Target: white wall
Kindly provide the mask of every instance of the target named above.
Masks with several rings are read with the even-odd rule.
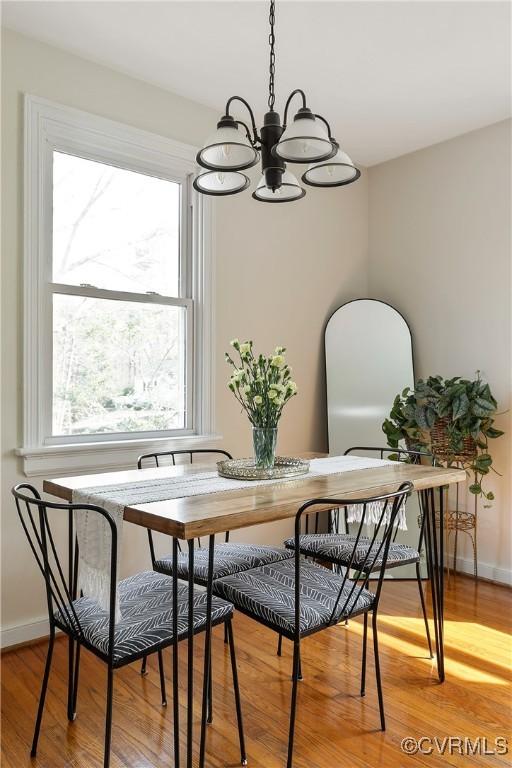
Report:
[[[415,350],[417,376],[435,375],[473,377],[478,368],[489,382],[503,412],[510,408],[511,376],[511,252],[510,229],[511,205],[511,121],[505,121],[370,168],[369,174],[369,283],[370,295],[390,302],[405,315],[411,325]],[[508,433],[490,444],[495,467],[503,476],[490,475],[487,485],[497,496],[490,510],[479,505],[478,522],[479,573],[484,577],[511,582],[511,491],[510,482],[512,425],[509,411],[498,418],[497,425]],[[472,553],[466,537],[462,535],[459,540],[465,541],[460,566],[472,572]]]
[[[323,326],[331,311],[346,300],[367,293],[367,186],[365,173],[355,186],[336,190],[311,190],[303,201],[288,205],[268,206],[252,200],[249,193],[216,201],[216,338],[217,428],[224,436],[223,445],[237,455],[250,451],[250,434],[247,421],[239,414],[236,403],[224,385],[228,372],[222,356],[232,336],[251,337],[257,346],[269,351],[277,344],[286,344],[300,392],[281,421],[279,449],[284,452],[326,448],[324,381],[322,366]],[[218,118],[213,111],[155,87],[4,29],[2,35],[2,504],[2,605],[4,642],[16,642],[41,632],[41,625],[26,626],[44,616],[45,606],[41,584],[19,526],[9,489],[24,478],[12,450],[21,446],[22,434],[22,203],[23,131],[22,96],[26,92],[199,146]],[[124,568],[131,572],[149,564],[145,532],[126,526]],[[289,532],[283,524],[269,530],[253,529],[243,537],[279,541]]]

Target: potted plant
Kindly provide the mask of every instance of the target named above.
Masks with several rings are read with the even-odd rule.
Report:
[[[291,369],[285,359],[286,348],[279,345],[271,356],[265,356],[260,354],[256,357],[253,352],[253,341],[240,342],[237,338],[230,343],[238,354],[238,361],[234,361],[230,354],[225,353],[225,359],[234,369],[227,385],[247,414],[253,428],[253,440],[255,463],[257,467],[268,469],[274,465],[278,423],[285,405],[297,392],[297,386],[291,378]]]
[[[496,471],[492,466],[492,457],[489,451],[489,440],[502,436],[503,432],[493,427],[497,404],[488,384],[481,379],[479,373],[474,381],[455,377],[447,380],[440,376],[432,376],[417,382],[413,390],[407,388],[395,398],[389,417],[382,426],[391,447],[397,448],[400,440],[404,440],[409,448],[428,451],[438,460],[450,466],[457,463],[473,474],[474,480],[469,487],[470,492],[489,501],[494,499],[493,492],[482,489],[482,480],[491,470]]]

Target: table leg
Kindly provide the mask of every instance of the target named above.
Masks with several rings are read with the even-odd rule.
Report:
[[[208,569],[206,589],[206,618],[205,641],[204,666],[203,688],[202,701],[200,747],[199,768],[203,768],[205,757],[206,727],[208,706],[208,700],[211,682],[210,683],[211,669],[211,638],[212,616],[212,597],[214,554],[214,545],[215,535],[209,535]]]
[[[180,764],[179,716],[179,681],[178,676],[179,662],[178,651],[179,647],[178,638],[178,580],[177,576],[178,570],[178,540],[173,536],[172,568],[173,610],[173,634],[174,640],[172,661],[173,663],[173,717],[174,739],[174,767],[179,768]]]
[[[194,640],[194,539],[188,540],[188,566],[189,570],[188,591],[188,661],[187,671],[188,673],[187,688],[187,768],[193,768],[193,682],[194,660],[193,654]]]
[[[425,544],[429,577],[431,588],[433,615],[435,632],[436,653],[439,681],[443,682],[445,678],[444,667],[444,636],[443,632],[444,614],[444,544],[443,540],[444,528],[444,504],[443,491],[441,487],[439,511],[440,528],[439,545],[437,539],[437,534],[435,508],[435,497],[434,488],[421,491],[420,497],[425,523]]]

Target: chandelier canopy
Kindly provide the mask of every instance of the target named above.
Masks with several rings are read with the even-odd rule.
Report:
[[[269,17],[270,29],[269,41],[270,51],[268,111],[264,116],[264,123],[258,134],[253,110],[246,100],[238,96],[228,98],[224,114],[218,122],[216,131],[209,136],[196,158],[198,164],[206,170],[195,178],[193,187],[202,194],[221,196],[235,194],[244,190],[250,185],[250,180],[243,171],[253,166],[261,159],[263,174],[252,197],[263,202],[287,202],[304,198],[306,191],[286,166],[286,162],[309,165],[301,177],[302,183],[315,187],[332,187],[350,184],[359,178],[360,172],[332,136],[329,124],[321,115],[313,113],[307,106],[305,92],[298,88],[290,94],[285,104],[283,124],[275,108],[275,0],[271,0]],[[250,126],[229,114],[233,101],[240,102],[249,112]],[[287,122],[290,103],[298,95],[302,102],[291,123]]]

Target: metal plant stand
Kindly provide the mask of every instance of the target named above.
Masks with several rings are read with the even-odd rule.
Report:
[[[455,509],[450,509],[446,498],[444,521],[447,550],[451,535],[454,534],[453,572],[457,572],[457,560],[458,538],[459,531],[465,533],[470,537],[473,550],[473,570],[475,579],[478,578],[477,563],[477,495],[474,499],[474,511],[472,512],[460,509],[460,492],[457,484],[455,505]],[[438,419],[430,431],[432,453],[437,461],[444,462],[447,467],[465,469],[470,461],[476,457],[477,451],[476,443],[473,437],[469,435],[464,438],[457,455],[453,454],[448,430],[449,422],[447,418],[443,417]],[[436,519],[438,527],[442,527],[439,519],[439,515],[436,511]],[[450,565],[447,558],[447,574],[449,579],[450,571]]]
[[[445,514],[444,527],[445,525],[446,551],[448,552],[450,542],[453,534],[454,543],[453,552],[453,564],[450,568],[450,563],[448,559],[446,565],[448,580],[452,569],[454,574],[457,573],[457,563],[458,541],[459,533],[464,533],[468,535],[471,542],[473,553],[473,575],[476,580],[478,576],[477,547],[477,497],[474,498],[474,511],[460,510],[460,493],[458,484],[456,488],[455,509],[449,509],[447,500],[446,506],[447,510]],[[436,521],[438,528],[440,525],[439,516],[436,511]],[[457,466],[461,466],[459,462]]]

